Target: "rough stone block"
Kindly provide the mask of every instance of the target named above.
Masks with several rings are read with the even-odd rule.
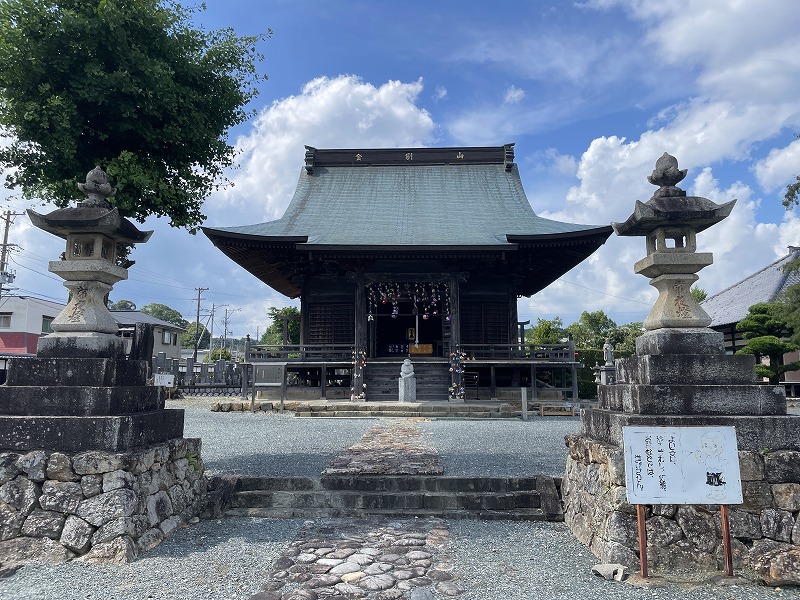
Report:
[[[783,542],[791,542],[792,531],[794,524],[794,520],[791,513],[784,511],[771,508],[767,508],[762,511],[760,518],[761,529],[764,537]]]
[[[735,426],[737,435],[738,450],[760,451],[765,448],[781,448],[800,450],[800,416],[794,415],[760,416],[688,415],[649,415],[633,414],[597,409],[586,409],[582,411],[581,426],[581,433],[589,438],[623,448],[622,427],[629,425],[682,427],[689,426]]]
[[[135,487],[135,476],[129,472],[122,469],[103,474],[103,492],[108,492],[116,489],[125,488],[131,489]]]
[[[129,536],[133,537],[135,533],[135,526],[131,517],[120,517],[110,521],[99,527],[93,535],[91,540],[92,546],[108,542],[120,536]]]
[[[750,482],[742,482],[743,504],[736,507],[748,512],[761,514],[762,509],[773,507],[773,500],[771,487],[767,482],[761,481],[754,481]]]
[[[91,563],[112,564],[123,564],[131,562],[136,559],[137,555],[136,545],[130,537],[126,536],[116,538],[112,541],[96,545],[85,555],[80,560]]]
[[[28,479],[39,482],[43,482],[46,477],[46,469],[48,454],[42,450],[36,450],[27,453],[20,456],[17,462],[17,466],[25,473]]]
[[[756,575],[762,579],[767,585],[774,586],[795,586],[800,585],[800,549],[795,548],[784,550],[777,550],[758,557],[753,563],[753,569]]]
[[[168,494],[162,490],[147,498],[147,516],[149,524],[153,527],[157,526],[172,515],[174,511],[173,506]]]
[[[98,474],[89,474],[82,477],[80,481],[81,489],[85,497],[88,498],[95,496],[102,493],[102,476]]]
[[[75,514],[91,524],[98,527],[120,517],[128,517],[132,515],[139,500],[133,490],[119,489],[90,498],[81,502]]]
[[[22,471],[17,464],[20,454],[12,452],[2,452],[0,455],[0,485],[1,485],[17,477]]]
[[[687,541],[704,553],[712,553],[717,544],[717,535],[713,516],[691,505],[681,506],[677,509],[676,520],[682,530]]]
[[[65,515],[56,512],[36,509],[26,518],[21,530],[22,535],[39,538],[46,537],[52,539],[59,539],[65,522]]]
[[[648,544],[662,547],[671,545],[684,537],[683,529],[673,520],[660,516],[654,516],[646,521],[647,538]]]
[[[674,384],[679,380],[682,384],[711,385],[723,383],[730,385],[756,384],[755,359],[753,355],[690,354],[643,355],[620,359],[616,361],[617,375],[617,383],[648,385]]]
[[[19,535],[27,514],[16,509],[7,504],[0,502],[0,541],[9,540],[15,538]]]
[[[638,414],[669,415],[786,415],[785,392],[781,386],[774,387],[751,385],[695,385],[673,384],[645,385],[631,384],[618,384],[599,388],[599,408]]]
[[[85,553],[89,546],[94,529],[91,525],[82,519],[73,515],[71,515],[66,518],[60,539],[60,543],[67,548],[80,554]]]
[[[36,357],[10,357],[8,361],[6,385],[10,387],[25,386],[145,386],[147,379],[147,362],[124,359],[118,360],[91,358],[70,358],[66,360]]]
[[[39,503],[42,508],[67,514],[74,514],[77,510],[79,505],[84,499],[84,497],[81,485],[75,482],[66,482],[46,481],[43,485],[42,490],[42,494],[39,498]]]
[[[132,387],[48,386],[34,386],[14,387],[0,386],[0,414],[25,416],[40,415],[61,415],[90,416],[117,415],[158,410],[164,408],[164,393],[162,388],[151,386]]]
[[[35,483],[23,476],[18,477],[0,486],[0,501],[27,515],[35,507],[38,498],[41,492],[39,487]]]
[[[765,479],[765,473],[762,453],[754,451],[740,451],[738,452],[740,465],[740,475],[742,481],[760,481]]]
[[[81,478],[74,472],[70,458],[66,454],[55,452],[50,455],[47,464],[46,475],[48,480],[55,480],[64,482],[73,481],[77,481]]]
[[[99,358],[124,359],[126,355],[125,341],[113,334],[83,334],[79,332],[70,332],[69,335],[60,336],[56,334],[51,334],[39,338],[37,346],[37,358],[61,358],[65,359],[86,358],[94,359]]]
[[[139,446],[145,446],[183,436],[183,409],[166,409],[157,411],[128,415],[97,417],[53,416],[41,417],[19,416],[0,416],[0,449],[20,451],[43,448],[66,452],[94,449],[113,451],[129,450]]]
[[[772,492],[776,508],[787,511],[792,512],[800,511],[800,484],[796,483],[785,483],[781,484],[776,484],[772,485]]]
[[[698,570],[711,571],[717,570],[717,562],[713,553],[701,551],[693,544],[684,538],[667,547],[653,546],[648,546],[648,560],[653,570],[657,570],[672,573],[679,573],[689,571],[695,574]]]
[[[686,355],[709,354],[724,355],[724,335],[711,329],[703,328],[669,328],[647,331],[636,339],[636,355],[667,355],[671,354]]]
[[[771,483],[800,483],[800,452],[787,450],[779,450],[775,451],[770,451],[765,454],[764,459],[766,474],[766,479]],[[765,449],[774,448],[788,448],[785,446],[774,443],[775,444],[763,446]]]

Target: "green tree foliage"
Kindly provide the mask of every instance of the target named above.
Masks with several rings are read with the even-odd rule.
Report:
[[[587,311],[582,312],[578,321],[570,325],[565,330],[572,335],[576,348],[583,348],[602,349],[605,341],[613,330],[617,328],[616,323],[606,315],[603,309],[591,312]]]
[[[633,355],[636,351],[635,339],[644,333],[643,322],[634,322],[616,327],[609,332],[608,338],[614,349],[616,357],[619,358]]]
[[[6,187],[19,187],[25,197],[51,201],[62,207],[79,196],[75,180],[98,164],[106,170],[119,191],[110,201],[125,215],[142,222],[149,215],[168,216],[171,225],[195,231],[206,217],[200,212],[203,199],[216,189],[229,183],[222,171],[233,163],[234,149],[227,141],[227,131],[252,116],[245,108],[263,77],[256,73],[257,43],[266,36],[237,37],[231,29],[207,31],[193,27],[190,19],[202,8],[184,8],[170,0],[1,0],[0,5],[0,131],[14,140],[0,151],[0,166],[9,170]]]
[[[226,348],[215,348],[211,353],[211,362],[216,361],[221,359],[224,360],[231,360],[232,356],[231,351]]]
[[[800,361],[784,364],[784,354],[797,349],[799,345],[786,338],[792,334],[792,329],[787,322],[787,315],[791,313],[790,306],[783,302],[757,303],[750,307],[748,315],[737,324],[737,331],[742,332],[743,337],[749,341],[746,346],[738,351],[737,354],[754,354],[758,360],[763,357],[769,358],[769,364],[756,363],[756,372],[759,376],[768,378],[771,384],[778,384],[783,373],[800,369]]]
[[[536,325],[529,328],[525,333],[526,342],[536,344],[557,344],[567,335],[564,329],[562,320],[559,316],[552,319],[547,319],[537,318]]]
[[[281,345],[283,342],[283,320],[279,317],[292,317],[288,322],[288,343],[294,345],[300,343],[300,311],[295,307],[286,307],[282,308],[270,307],[268,310],[268,315],[272,321],[261,337],[259,343],[263,345]]]
[[[109,310],[124,311],[136,311],[136,304],[129,300],[125,299],[120,300],[112,303],[108,306]]]
[[[700,303],[704,301],[708,296],[707,292],[705,289],[695,286],[690,287],[690,292],[696,302]]]
[[[141,308],[141,312],[149,315],[153,317],[173,324],[179,327],[186,328],[189,324],[178,311],[166,305],[158,303],[150,303]]]
[[[189,348],[193,349],[195,344],[195,337],[198,330],[196,322],[191,322],[186,325],[186,331],[180,335],[181,348]],[[199,329],[198,349],[208,349],[210,346],[210,340],[211,338],[210,331],[200,322]]]

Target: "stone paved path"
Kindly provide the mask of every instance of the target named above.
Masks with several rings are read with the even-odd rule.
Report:
[[[323,471],[323,475],[442,475],[443,471],[437,451],[433,448],[425,445],[423,441],[423,433],[413,424],[420,419],[409,419],[379,425],[372,428],[365,433],[360,442],[352,446],[342,455],[338,457]]]
[[[372,517],[359,519],[344,518],[309,521],[270,568],[261,591],[249,600],[335,600],[354,599],[377,600],[431,600],[437,597],[456,597],[464,592],[453,572],[453,566],[449,552],[450,534],[447,523],[437,518],[409,519]],[[323,475],[439,475],[443,473],[436,451],[423,443],[423,435],[411,419],[376,426],[370,429],[360,441],[334,460],[324,471]]]

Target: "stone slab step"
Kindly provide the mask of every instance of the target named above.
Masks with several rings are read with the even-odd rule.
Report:
[[[123,359],[89,358],[72,358],[68,361],[51,358],[29,357],[8,357],[6,386],[41,386],[45,385],[64,386],[145,386],[147,377],[147,361],[139,361]]]
[[[333,508],[343,510],[391,510],[398,511],[413,510],[417,511],[464,510],[474,511],[489,510],[513,510],[523,508],[540,508],[541,504],[538,492],[509,492],[505,493],[487,492],[457,493],[435,492],[391,492],[305,491],[264,491],[258,490],[237,492],[233,498],[232,507],[259,508]]]
[[[164,408],[165,400],[163,388],[151,386],[91,387],[59,386],[0,386],[0,414],[24,416],[34,415],[63,416],[93,416],[120,415],[158,410]]]
[[[439,510],[426,510],[422,511],[408,510],[399,511],[393,510],[361,510],[356,513],[337,509],[307,509],[285,508],[232,508],[225,512],[226,516],[273,518],[302,518],[306,519],[321,518],[331,518],[351,516],[361,517],[366,516],[378,516],[412,518],[435,517],[450,520],[499,520],[522,521],[542,521],[559,522],[564,520],[563,514],[549,514],[538,508],[497,511]]]
[[[491,492],[524,491],[531,491],[543,486],[549,478],[541,477],[479,477],[398,475],[392,476],[356,476],[326,475],[321,478],[299,477],[240,477],[236,484],[236,491],[252,491],[256,490],[269,491],[366,491],[370,492],[401,491]]]

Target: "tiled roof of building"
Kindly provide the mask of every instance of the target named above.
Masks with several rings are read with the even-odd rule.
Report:
[[[137,310],[131,311],[121,311],[111,310],[111,315],[117,322],[119,326],[127,326],[131,327],[138,323],[145,323],[176,331],[184,331],[184,328],[169,322],[158,319],[150,315]]]
[[[709,297],[702,303],[702,307],[712,319],[711,327],[718,327],[733,324],[742,320],[748,313],[749,307],[757,303],[774,301],[790,286],[800,282],[800,271],[787,271],[783,268],[792,261],[800,258],[800,247],[793,247],[789,246],[790,253],[741,281],[718,293]]]
[[[302,170],[294,196],[283,217],[275,221],[238,227],[204,228],[208,236],[215,235],[287,239],[307,246],[510,246],[508,236],[559,236],[604,229],[608,226],[581,225],[545,219],[535,214],[524,192],[517,167],[514,163],[502,160],[504,147],[482,149],[462,149],[468,155],[471,150],[482,150],[485,156],[499,155],[499,159],[459,163],[456,159],[443,163],[439,156],[449,151],[456,157],[456,149],[435,149],[364,151],[364,163],[348,163],[320,160]],[[404,153],[415,157],[425,150],[433,157],[430,161],[401,164]],[[384,160],[366,163],[370,152],[380,152]],[[353,153],[357,151],[317,151],[317,155],[325,159],[325,153]]]

